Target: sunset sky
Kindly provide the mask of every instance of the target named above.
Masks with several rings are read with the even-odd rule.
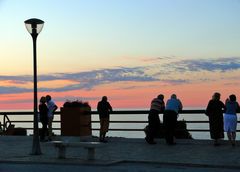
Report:
[[[30,18],[38,18],[46,22],[38,38],[37,44],[38,72],[38,98],[49,93],[60,108],[66,100],[79,100],[88,101],[94,109],[102,96],[106,95],[114,108],[133,108],[137,109],[148,108],[152,99],[161,93],[165,95],[166,101],[173,92],[181,99],[185,109],[191,107],[205,107],[214,92],[222,92],[222,98],[224,102],[228,95],[233,93],[240,97],[240,0],[109,0],[27,0],[23,1],[15,0],[0,0],[0,19],[1,23],[0,42],[0,110],[13,109],[33,109],[33,71],[32,40],[24,25],[24,21]]]

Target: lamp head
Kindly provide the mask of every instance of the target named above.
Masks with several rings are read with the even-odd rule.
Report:
[[[29,33],[33,36],[37,36],[41,31],[43,27],[44,23],[45,22],[39,19],[33,18],[32,18],[30,19],[29,19],[24,22],[27,29]]]

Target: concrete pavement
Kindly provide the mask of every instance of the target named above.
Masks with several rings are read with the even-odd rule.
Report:
[[[227,141],[222,141],[222,145],[217,147],[213,147],[211,140],[177,140],[177,145],[173,146],[167,146],[163,139],[157,139],[157,145],[149,145],[142,139],[113,138],[109,138],[109,142],[102,148],[96,149],[96,160],[92,161],[86,161],[87,151],[83,148],[67,148],[67,159],[57,159],[56,154],[57,150],[50,144],[47,142],[41,143],[42,155],[30,155],[32,142],[32,136],[0,136],[0,162],[3,163],[10,163],[8,162],[21,163],[60,164],[80,164],[103,165],[112,165],[118,163],[131,163],[154,164],[158,164],[174,166],[194,167],[205,168],[215,168],[236,169],[240,169],[240,142],[237,143],[236,148],[229,145]],[[79,137],[61,137],[59,136],[54,139],[57,140],[79,141]]]

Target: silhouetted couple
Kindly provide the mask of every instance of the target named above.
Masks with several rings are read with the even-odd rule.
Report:
[[[178,113],[182,108],[182,104],[175,94],[172,94],[170,99],[167,102],[165,107],[164,98],[164,97],[161,93],[158,97],[153,99],[151,103],[151,106],[148,118],[148,130],[146,131],[146,135],[145,139],[147,143],[151,144],[155,144],[157,143],[153,140],[156,134],[160,129],[160,124],[159,113],[163,113],[163,121],[166,144],[171,145],[177,144],[174,141],[174,135],[177,121]]]
[[[57,106],[52,100],[50,95],[45,96],[47,97],[41,97],[39,106],[40,120],[41,124],[42,122],[42,130],[40,134],[40,141],[51,141],[52,139],[52,123],[54,118],[54,114],[58,107]],[[45,139],[45,138],[48,132],[48,140]]]
[[[212,98],[209,102],[206,110],[206,114],[209,118],[210,135],[211,137],[214,141],[214,146],[216,146],[220,145],[219,140],[223,138],[224,138],[224,131],[227,132],[228,138],[232,146],[235,146],[236,133],[237,123],[237,112],[240,108],[238,102],[236,101],[236,97],[234,94],[230,95],[228,99],[226,101],[224,106],[224,104],[220,99],[221,95],[217,92],[213,94]],[[223,111],[225,111],[224,118],[223,117]]]

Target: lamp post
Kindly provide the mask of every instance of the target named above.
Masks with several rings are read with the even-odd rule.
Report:
[[[24,22],[27,29],[30,34],[31,34],[33,42],[33,67],[34,77],[33,75],[34,83],[34,124],[33,139],[32,150],[31,154],[34,155],[40,155],[41,153],[40,143],[39,140],[38,121],[38,115],[37,101],[38,103],[37,94],[37,66],[36,47],[36,42],[38,34],[40,33],[43,27],[44,23],[45,22],[39,19],[33,18],[31,19],[29,19]]]

